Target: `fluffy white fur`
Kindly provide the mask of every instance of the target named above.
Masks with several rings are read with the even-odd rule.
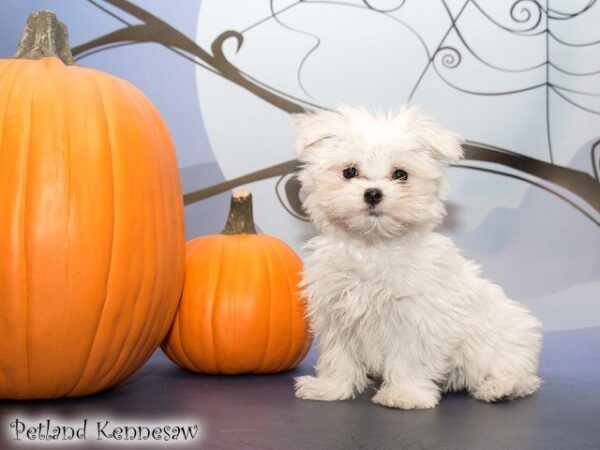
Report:
[[[303,165],[300,175],[306,210],[321,234],[308,242],[303,285],[308,301],[308,316],[319,343],[319,356],[315,375],[296,378],[296,396],[303,399],[332,401],[352,398],[365,389],[371,377],[382,382],[372,401],[385,406],[406,409],[432,408],[438,404],[442,391],[467,389],[475,398],[485,401],[495,401],[520,397],[534,393],[542,383],[536,374],[541,343],[540,323],[527,309],[506,297],[501,288],[480,277],[480,267],[462,257],[449,239],[433,231],[445,215],[443,170],[445,165],[462,158],[461,137],[437,125],[412,107],[393,114],[372,114],[363,109],[344,106],[335,111],[295,116],[297,128],[296,152]],[[382,201],[373,207],[363,199],[365,189],[378,188],[383,192]],[[392,174],[397,168],[409,173],[406,181],[392,180]],[[359,172],[357,178],[345,179],[342,171],[351,166]]]

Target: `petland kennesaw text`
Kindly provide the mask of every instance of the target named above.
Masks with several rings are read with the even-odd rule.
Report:
[[[68,425],[48,419],[37,422],[26,422],[19,419],[10,422],[11,440],[30,443],[57,442],[78,442],[91,440],[112,442],[116,441],[123,442],[129,441],[134,442],[144,441],[165,442],[188,442],[197,438],[199,433],[199,426],[195,424],[176,425],[172,424],[155,424],[151,425],[133,424],[120,424],[114,423],[109,420],[97,420],[93,421],[85,419],[76,424],[70,423]]]

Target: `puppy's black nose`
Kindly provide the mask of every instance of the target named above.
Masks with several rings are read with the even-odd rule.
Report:
[[[373,206],[381,202],[383,195],[382,191],[380,189],[372,188],[371,189],[367,189],[364,193],[364,198],[365,202],[372,206]]]

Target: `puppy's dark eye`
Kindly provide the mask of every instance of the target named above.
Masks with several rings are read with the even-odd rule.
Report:
[[[358,176],[358,172],[356,168],[352,167],[351,167],[343,170],[343,175],[346,179],[350,179]]]
[[[398,169],[393,172],[392,177],[395,180],[402,181],[406,181],[408,177],[408,173],[403,170],[399,169]]]

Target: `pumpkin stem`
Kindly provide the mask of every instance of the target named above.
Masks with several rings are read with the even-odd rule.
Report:
[[[38,59],[50,56],[59,58],[66,65],[73,65],[75,64],[68,41],[68,31],[66,26],[58,20],[55,14],[50,11],[42,10],[29,15],[25,28],[21,36],[19,44],[16,51],[15,58],[20,59]]]
[[[252,194],[246,190],[237,190],[232,193],[230,209],[226,225],[225,226],[221,233],[225,235],[242,234],[257,234],[255,227],[253,216]]]

